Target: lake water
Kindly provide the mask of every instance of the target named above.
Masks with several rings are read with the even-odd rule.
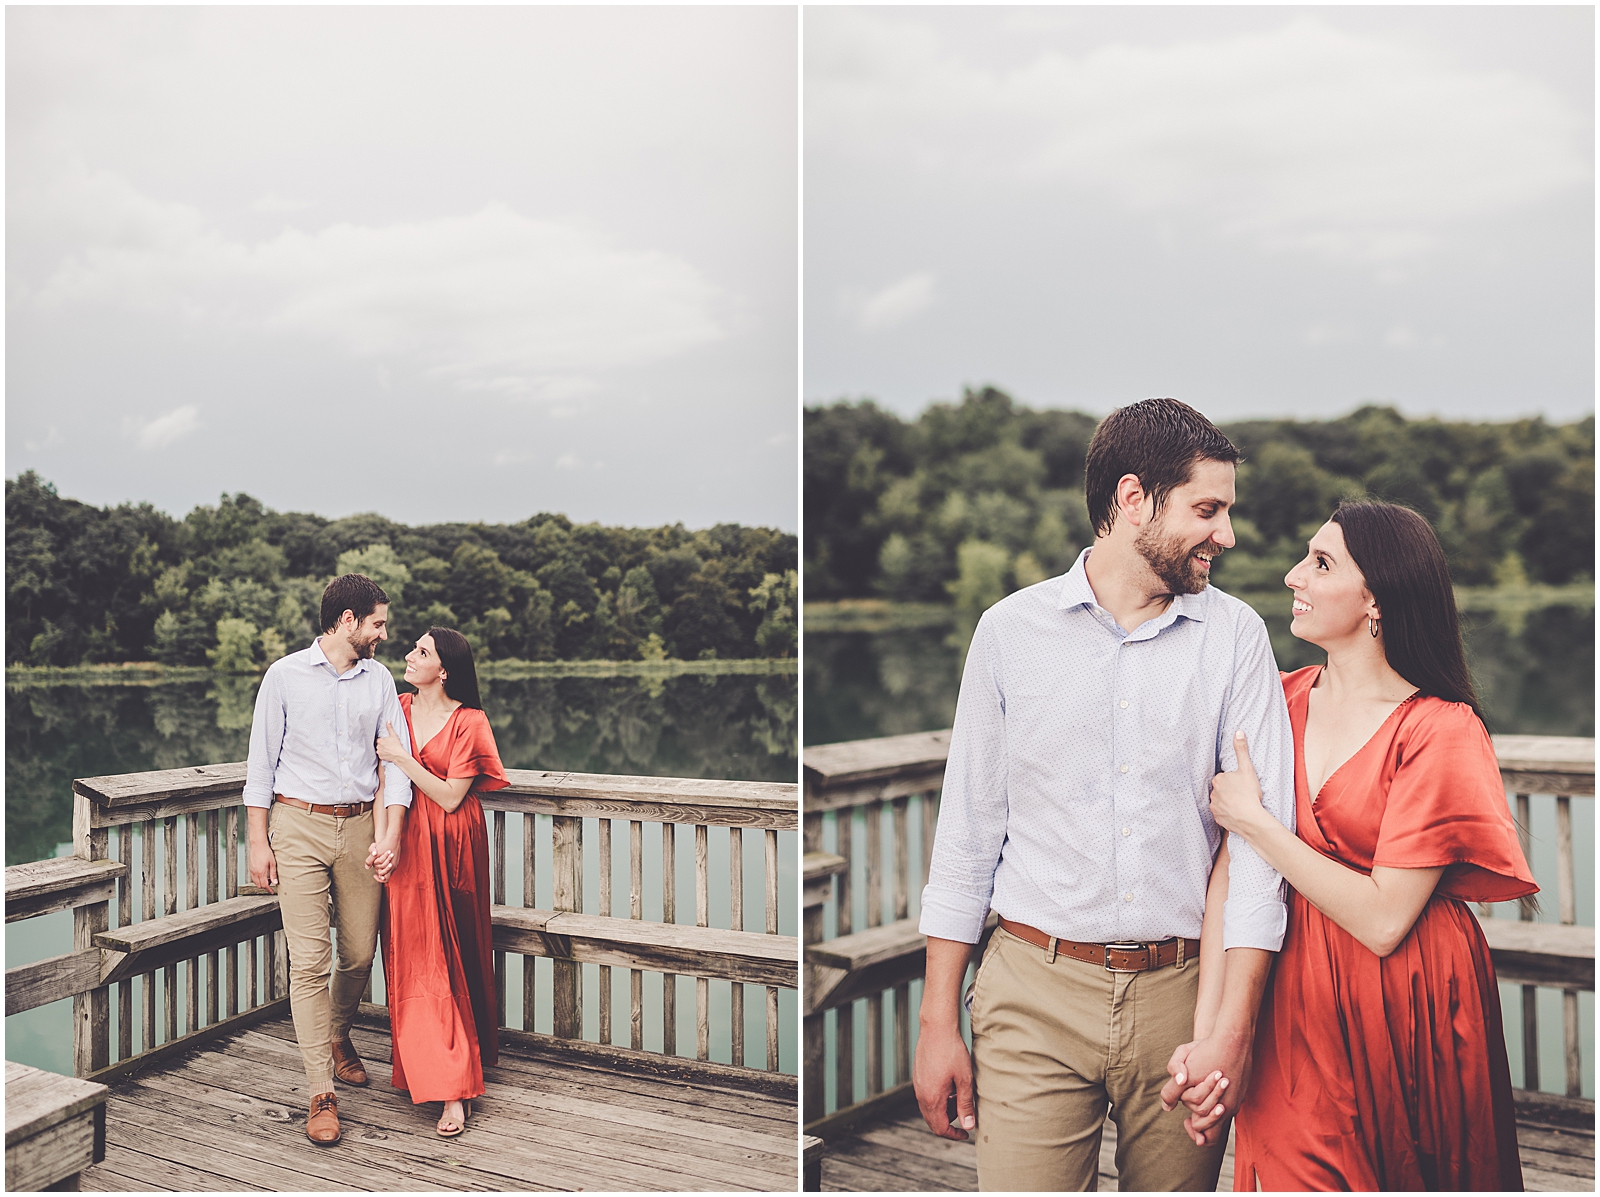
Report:
[[[793,782],[797,775],[797,675],[792,673],[642,677],[573,676],[483,681],[484,704],[507,768]],[[257,681],[216,676],[208,681],[153,685],[8,686],[6,701],[6,864],[71,854],[72,778],[245,760]],[[6,1019],[6,1059],[60,1072],[71,1073],[71,1001],[66,1000]],[[70,911],[10,924],[5,935],[7,968],[71,950]],[[784,831],[778,835],[779,934],[797,936],[798,836]],[[743,836],[745,926],[760,929],[764,901],[762,835]],[[727,925],[730,869],[726,831],[710,830],[711,925]],[[660,825],[644,826],[644,919],[660,921]],[[678,922],[694,922],[693,840],[686,830],[678,833],[675,860]],[[727,1063],[732,994],[728,982],[711,982],[712,1059]],[[761,988],[746,987],[746,1043],[749,1062],[764,1067],[765,997]],[[797,1068],[798,1017],[795,992],[780,990],[780,1068],[792,1074]],[[695,1034],[694,983],[678,979],[677,1050],[692,1052]],[[613,834],[614,913],[626,916],[628,863],[626,824]],[[598,910],[598,838],[594,820],[585,820],[585,911]],[[661,1050],[661,982],[647,974],[644,988],[646,1048]],[[536,961],[536,1030],[550,1032],[551,962]],[[627,1042],[628,970],[613,969],[613,1033]],[[540,815],[537,905],[550,908],[549,819]],[[595,965],[583,966],[586,1037],[597,1037],[599,972]],[[522,988],[518,959],[508,959],[508,1025],[522,1026]],[[507,818],[507,862],[521,859],[522,820]],[[521,903],[521,870],[508,862],[508,903]],[[382,1001],[381,969],[374,968],[375,997]]]
[[[804,744],[811,745],[951,727],[960,685],[961,649],[950,642],[950,624],[935,625],[846,632],[806,630],[804,670],[805,719]],[[1497,733],[1594,736],[1594,608],[1561,606],[1529,611],[1472,610],[1462,613],[1469,660],[1491,729]],[[1555,799],[1534,795],[1531,801],[1532,869],[1544,892],[1542,921],[1557,923]],[[1592,796],[1572,799],[1577,922],[1594,925],[1595,805]],[[1565,1091],[1560,991],[1538,989],[1541,1089]],[[1291,670],[1323,660],[1318,649],[1291,636],[1286,601],[1261,603],[1280,669]],[[1523,1084],[1519,986],[1501,985],[1513,1082]],[[1584,1096],[1594,1097],[1594,994],[1579,994]],[[865,1045],[864,1008],[856,1009],[856,1044]],[[856,1094],[864,1093],[865,1057],[857,1060]],[[824,829],[824,848],[833,849],[835,831],[829,818]],[[1514,903],[1495,908],[1496,917],[1516,918]],[[912,855],[919,855],[920,831],[914,827],[910,836]],[[911,915],[917,915],[919,895],[913,886]],[[854,925],[865,926],[863,906]],[[866,887],[855,885],[858,904]],[[859,825],[853,843],[864,843]],[[913,992],[913,1011],[921,994]]]

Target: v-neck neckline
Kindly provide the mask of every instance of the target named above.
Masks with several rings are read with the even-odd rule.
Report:
[[[1305,786],[1309,802],[1314,806],[1332,780],[1371,745],[1395,717],[1420,695],[1420,690],[1416,690],[1393,707],[1385,718],[1363,743],[1324,778],[1319,788],[1313,793],[1309,783],[1309,775],[1306,765],[1305,739],[1309,723],[1310,698],[1324,674],[1326,666],[1319,666],[1317,675],[1306,689],[1304,714],[1301,721],[1299,751],[1297,755],[1297,767]]]
[[[461,709],[463,704],[458,703],[449,713],[445,720],[435,732],[425,741],[418,743],[414,743],[414,751],[419,758],[427,746],[436,740],[449,724],[457,712]],[[407,712],[415,742],[415,729],[414,696],[413,703],[409,704]]]

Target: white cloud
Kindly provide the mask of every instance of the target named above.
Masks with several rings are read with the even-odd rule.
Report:
[[[291,228],[259,243],[232,239],[206,225],[195,208],[151,200],[112,173],[78,171],[63,176],[50,192],[21,199],[17,226],[45,221],[76,249],[50,269],[41,286],[13,285],[13,299],[25,297],[42,309],[100,305],[150,312],[194,324],[331,342],[354,356],[405,364],[464,389],[565,399],[597,389],[596,376],[616,368],[659,360],[723,338],[725,295],[689,263],[670,254],[620,248],[599,232],[527,217],[498,202],[470,214],[379,226],[342,223],[310,232]]]
[[[1589,180],[1582,119],[1540,80],[1503,71],[1471,69],[1401,43],[1335,30],[1312,16],[1296,17],[1276,30],[1151,46],[1111,42],[1078,57],[1045,48],[1015,70],[977,65],[930,28],[897,14],[836,9],[821,13],[807,39],[807,140],[858,159],[884,159],[946,179],[954,175],[1038,191],[1074,185],[1139,210],[1202,216],[1216,232],[1248,238],[1260,247],[1379,262],[1412,259],[1433,247],[1441,223],[1523,208]]]
[[[190,435],[200,427],[198,406],[194,405],[184,405],[160,417],[146,421],[141,419],[129,418],[124,420],[124,432],[132,437],[137,447],[143,452],[165,448]]]
[[[876,332],[902,325],[931,307],[935,301],[935,276],[930,272],[923,271],[911,274],[872,293],[864,295],[848,289],[840,296],[841,308],[852,315],[856,329],[865,332]]]

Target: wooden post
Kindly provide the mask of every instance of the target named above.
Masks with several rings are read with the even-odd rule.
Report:
[[[1558,892],[1561,924],[1575,924],[1576,914],[1570,796],[1556,795]],[[1578,990],[1565,988],[1562,993],[1564,1040],[1565,1086],[1567,1097],[1582,1097]]]
[[[133,923],[132,912],[133,828],[131,822],[119,826],[119,859],[127,869],[117,884],[118,910],[117,927],[125,927]],[[133,983],[131,979],[118,984],[118,1060],[128,1059],[133,1053]]]
[[[743,884],[742,829],[731,825],[728,829],[730,870],[730,930],[743,930]],[[746,1067],[744,1025],[744,985],[738,981],[730,984],[730,1059],[735,1066]]]
[[[576,890],[577,885],[578,819],[570,816],[552,816],[553,869],[553,909],[560,911],[573,911],[577,910]],[[581,1010],[578,987],[578,964],[571,960],[555,959],[553,963],[553,1035],[565,1038],[579,1038],[581,1034]]]
[[[238,851],[239,807],[231,804],[225,813],[224,849],[226,854],[225,877],[225,897],[232,898],[238,896]],[[230,1017],[238,1013],[239,965],[239,944],[228,946],[226,960],[226,980],[227,998],[225,1006],[226,1015]]]
[[[708,842],[708,827],[702,823],[694,826],[696,927],[709,927]],[[709,980],[698,975],[695,979],[696,999],[696,1059],[709,1061]]]
[[[169,816],[163,820],[165,867],[165,887],[163,897],[163,915],[176,914],[178,907],[178,878],[177,816]],[[177,1004],[178,966],[175,962],[166,966],[164,972],[164,989],[166,1038],[168,1042],[179,1037],[178,1027]]]
[[[826,1114],[825,1091],[826,1012],[816,1012],[802,1018],[802,1065],[805,1078],[803,1088],[803,1123],[810,1124]],[[818,812],[806,812],[802,820],[802,853],[822,852],[824,815]],[[809,945],[822,941],[824,929],[824,911],[821,905],[805,907],[802,914],[802,945]],[[809,988],[813,984],[814,968],[806,963],[802,954],[802,983]]]
[[[661,825],[662,845],[663,922],[669,924],[676,923],[675,902],[675,825],[664,821]],[[663,1054],[671,1056],[677,1054],[676,1041],[676,974],[663,973]]]
[[[73,997],[73,1042],[75,1075],[82,1077],[109,1064],[109,991],[106,985]],[[87,860],[105,860],[108,855],[107,830],[92,828],[93,804],[88,797],[75,793],[73,824],[74,857]],[[88,951],[94,948],[94,935],[109,929],[109,902],[102,901],[73,909],[74,951]]]
[[[1521,1007],[1523,1034],[1524,1089],[1536,1092],[1540,1089],[1538,1043],[1537,986],[1524,984],[1521,988]],[[1517,828],[1524,857],[1531,864],[1531,838],[1530,795],[1520,792],[1516,795],[1517,815]],[[1519,920],[1526,922],[1534,921],[1533,901],[1530,896],[1519,900]]]
[[[597,822],[599,874],[598,892],[599,912],[604,917],[612,917],[612,821],[608,818],[600,818]],[[613,1042],[612,997],[612,975],[610,966],[603,965],[598,968],[599,993],[598,998],[599,1042],[610,1046]]]
[[[765,833],[765,855],[764,859],[765,887],[765,934],[778,934],[777,887],[777,830],[767,829]],[[766,990],[766,1007],[767,1071],[778,1071],[779,1065],[778,988],[769,985]]]
[[[908,796],[900,796],[892,801],[894,844],[893,902],[895,921],[908,919],[909,905],[909,859]],[[894,1039],[895,1067],[893,1083],[899,1084],[910,1079],[910,1005],[909,982],[904,982],[894,988]]]
[[[219,900],[220,847],[219,811],[214,809],[206,812],[206,904],[214,904]],[[221,979],[220,952],[214,949],[206,955],[206,988],[205,1005],[207,1026],[218,1021],[221,1007],[220,998]]]
[[[642,920],[642,821],[635,820],[629,822],[629,876],[630,880],[629,919]],[[636,1051],[643,1051],[642,970],[632,969],[630,973],[630,1047]]]
[[[866,917],[868,929],[882,925],[882,802],[872,802],[865,807],[866,821]],[[874,1096],[884,1091],[883,1074],[884,1039],[883,1018],[883,998],[880,992],[866,998],[867,1020],[867,1096]]]
[[[140,920],[156,918],[156,821],[148,818],[142,825],[141,836],[140,861],[142,892],[140,910]],[[141,1050],[148,1051],[156,1046],[156,973],[152,971],[143,975],[141,983],[143,1008],[143,1038]]]
[[[506,905],[506,819],[504,811],[496,810],[493,815],[492,903],[498,905]],[[492,955],[496,986],[496,1025],[502,1027],[507,1026],[505,1017],[507,992],[506,973],[506,955],[504,951],[495,950]]]
[[[536,868],[537,815],[529,813],[523,816],[523,885],[522,906],[530,909],[537,904]],[[535,957],[523,954],[521,958],[523,993],[523,1028],[531,1032],[535,1026]]]
[[[196,909],[200,905],[199,812],[191,812],[184,817],[185,833],[185,854],[184,859],[186,910]],[[200,956],[194,956],[186,960],[186,978],[187,982],[185,1012],[187,1033],[192,1033],[200,1028]]]
[[[835,811],[836,854],[848,861],[847,867],[834,878],[836,935],[841,937],[852,933],[853,923],[852,855],[854,807],[844,807]],[[835,1010],[835,1033],[836,1047],[834,1065],[836,1088],[836,1108],[842,1109],[854,1103],[854,1002],[848,1002]]]

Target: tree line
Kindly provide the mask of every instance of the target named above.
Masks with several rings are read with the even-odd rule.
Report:
[[[481,660],[608,660],[784,657],[797,651],[797,539],[779,530],[726,524],[691,532],[681,524],[645,529],[574,523],[564,515],[540,514],[514,524],[457,523],[410,527],[371,513],[332,520],[314,514],[273,511],[248,494],[233,494],[176,519],[146,503],[98,507],[59,496],[54,486],[30,470],[6,482],[6,664],[58,665],[145,660],[248,673],[316,636],[321,590],[337,573],[365,572],[391,596],[390,635],[379,656],[400,657],[429,626],[453,626],[468,636]]]
[[[959,403],[936,403],[909,422],[867,400],[808,407],[804,414],[804,563],[808,600],[877,596],[906,601],[953,602],[959,611],[980,611],[1006,593],[1065,571],[1094,536],[1082,494],[1085,453],[1098,419],[1077,411],[1028,409],[993,387],[966,390]],[[1392,408],[1368,405],[1334,421],[1258,420],[1219,424],[1244,456],[1237,475],[1236,547],[1219,558],[1213,580],[1225,590],[1252,591],[1279,587],[1284,573],[1304,555],[1304,542],[1344,497],[1374,496],[1405,503],[1427,516],[1441,538],[1456,584],[1475,586],[1586,582],[1594,572],[1594,417],[1558,426],[1537,418],[1497,424],[1408,419]]]

